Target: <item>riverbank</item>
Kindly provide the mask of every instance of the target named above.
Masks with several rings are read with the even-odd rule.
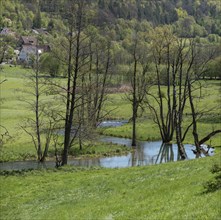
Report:
[[[104,153],[100,155],[94,151],[92,155],[84,152],[83,151],[79,157],[73,156],[69,156],[68,161],[68,165],[72,166],[89,168],[92,167],[117,168],[121,168],[139,166],[144,166],[162,163],[174,162],[182,159],[179,152],[178,148],[176,144],[164,144],[160,141],[148,142],[150,141],[139,141],[137,148],[131,147],[132,140],[130,139],[103,136],[100,140],[105,145],[109,146],[109,153]],[[46,158],[50,160],[48,160],[43,163],[40,163],[35,160],[7,162],[0,163],[0,171],[11,171],[15,170],[19,171],[33,169],[43,169],[55,168],[55,158]],[[185,144],[186,160],[195,159],[207,156],[214,156],[214,148],[209,147],[205,145],[201,147],[205,150],[199,155],[194,154],[195,146],[191,145]],[[115,151],[113,146],[119,146],[119,148]],[[109,143],[111,145],[106,145]]]
[[[32,160],[36,159],[36,151],[31,139],[21,128],[21,126],[27,118],[33,118],[34,116],[25,103],[21,101],[24,97],[28,98],[28,94],[23,94],[16,92],[20,89],[24,88],[24,84],[25,80],[24,76],[28,74],[29,69],[24,69],[18,66],[16,67],[10,67],[6,65],[0,74],[6,80],[1,86],[1,106],[0,113],[1,125],[6,128],[10,136],[7,141],[4,138],[4,142],[0,149],[0,161]],[[96,157],[108,155],[121,154],[130,151],[122,146],[116,146],[106,145],[92,141],[92,145],[91,143],[84,145],[82,150],[80,152],[78,143],[73,147],[71,154],[77,157]],[[106,106],[106,110],[112,112],[108,116],[109,119],[123,119],[127,121],[131,118],[131,106],[124,94],[117,93],[108,95],[108,101]],[[147,108],[143,116],[144,117],[138,119],[137,128],[137,140],[152,141],[160,140],[160,134],[156,124],[154,124],[150,113]],[[221,117],[219,109],[213,109],[209,114],[201,118],[198,125],[199,129],[199,138],[203,137],[214,129],[215,130],[220,128],[220,117]],[[209,81],[209,85],[205,92],[207,95],[200,103],[200,107],[206,106],[213,107],[220,101],[219,90],[220,92],[220,81]],[[97,131],[105,135],[117,137],[130,138],[132,131],[132,123],[127,123],[120,127],[115,127],[107,128]],[[210,144],[219,150],[221,145],[221,139],[219,135],[212,137],[212,141],[206,144]],[[194,142],[191,131],[187,135],[185,143],[193,144]],[[52,145],[49,151],[49,156],[54,158],[54,149]],[[44,97],[46,100],[54,98],[50,96]],[[62,83],[64,79],[55,79]],[[190,119],[187,123],[191,122],[191,116],[187,115]],[[62,143],[63,135],[59,141]],[[4,132],[2,129],[0,133]]]
[[[213,157],[208,157],[197,160],[192,160],[173,163],[161,164],[152,166],[117,169],[109,169],[93,168],[93,169],[70,167],[64,167],[60,169],[33,171],[17,173],[12,173],[6,176],[1,176],[0,181],[0,217],[5,220],[22,219],[37,219],[41,220],[50,219],[56,220],[57,219],[67,220],[72,219],[113,219],[117,220],[132,219],[169,219],[199,219],[218,220],[220,217],[220,202],[221,190],[210,193],[204,193],[204,183],[213,178],[210,170],[214,163],[220,163],[220,154]]]

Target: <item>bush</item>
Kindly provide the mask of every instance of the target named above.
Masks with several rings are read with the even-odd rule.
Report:
[[[214,178],[208,181],[204,184],[205,192],[214,192],[221,189],[221,165],[215,164],[211,169],[211,173],[215,174]]]

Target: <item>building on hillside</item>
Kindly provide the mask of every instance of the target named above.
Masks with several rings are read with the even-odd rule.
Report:
[[[35,37],[27,36],[22,36],[20,40],[21,42],[21,49],[18,57],[18,61],[21,62],[29,63],[32,56],[36,54],[37,52],[37,39]]]
[[[21,63],[30,63],[31,60],[33,56],[37,55],[36,54],[40,55],[45,52],[49,52],[50,51],[50,47],[47,45],[37,45],[37,39],[35,37],[29,36],[22,36],[21,39],[21,49],[18,57],[18,61]]]
[[[9,36],[15,36],[15,32],[14,32],[8,28],[4,27],[6,28],[4,28],[0,31],[0,35]]]

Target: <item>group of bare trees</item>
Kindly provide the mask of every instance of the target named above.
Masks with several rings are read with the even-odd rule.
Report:
[[[183,143],[189,130],[192,129],[192,131],[197,153],[200,153],[201,149],[200,145],[214,135],[220,132],[219,130],[213,131],[206,137],[201,140],[199,140],[197,123],[199,118],[202,117],[203,113],[212,109],[199,110],[196,106],[196,101],[201,99],[202,82],[201,79],[206,70],[208,62],[210,62],[215,53],[214,48],[204,48],[193,39],[182,39],[174,35],[170,27],[157,27],[149,35],[149,46],[148,51],[145,52],[151,55],[145,63],[151,62],[154,66],[154,70],[152,76],[155,80],[147,81],[148,73],[144,74],[145,67],[143,68],[141,85],[137,80],[137,75],[138,71],[136,69],[137,65],[142,65],[136,53],[137,42],[135,40],[133,53],[134,61],[134,72],[132,80],[132,97],[131,101],[133,108],[133,122],[135,122],[134,118],[137,113],[137,108],[138,104],[142,104],[142,109],[146,105],[152,114],[154,122],[158,125],[159,130],[163,143],[168,143],[172,141],[175,136],[181,158],[185,159],[186,155]],[[136,131],[135,126],[133,126],[132,139],[132,145],[136,145],[135,136]],[[139,96],[137,96],[137,87],[143,92],[139,92]],[[187,114],[191,115],[191,119],[187,117]],[[142,97],[141,99],[137,97]]]
[[[65,85],[54,80],[41,80],[39,73],[39,63],[38,54],[36,54],[36,60],[33,64],[34,74],[32,78],[35,100],[31,104],[35,113],[35,119],[30,119],[32,126],[32,133],[27,125],[22,127],[24,131],[30,135],[35,145],[39,161],[44,161],[47,155],[50,143],[53,139],[58,166],[67,164],[70,149],[77,140],[81,150],[83,146],[83,142],[89,138],[93,138],[93,130],[106,114],[104,106],[107,100],[107,88],[112,76],[112,63],[113,59],[112,42],[107,33],[99,34],[99,28],[89,23],[93,20],[90,14],[89,3],[85,0],[78,0],[67,3],[66,22],[68,29],[67,33],[57,41],[53,50],[54,55],[66,70]],[[131,57],[131,91],[127,96],[132,106],[132,146],[136,146],[136,123],[139,110],[143,111],[148,108],[153,116],[153,120],[158,126],[163,143],[170,143],[175,136],[181,158],[186,159],[185,150],[183,144],[187,133],[191,128],[198,154],[201,144],[219,131],[214,131],[200,141],[198,135],[197,121],[201,115],[196,108],[195,96],[200,96],[200,79],[213,55],[213,51],[204,49],[192,39],[177,38],[169,27],[158,27],[146,37],[138,32],[134,34],[129,50]],[[47,106],[44,102],[40,102],[40,95],[49,91],[55,94],[56,100],[51,101],[58,103],[59,107],[53,108],[53,103],[49,102]],[[58,136],[57,131],[64,126],[64,135],[63,140]],[[192,118],[187,126],[184,116],[189,112]],[[62,146],[62,152],[59,160],[57,145]],[[153,74],[149,75],[150,65],[154,66]],[[43,134],[45,141],[41,142]]]
[[[35,146],[38,158],[38,161],[44,161],[48,153],[49,145],[53,145],[55,149],[55,154],[58,166],[67,164],[70,148],[77,142],[79,145],[80,150],[82,150],[84,142],[94,138],[94,130],[102,119],[108,113],[103,109],[106,102],[107,86],[109,83],[112,75],[111,70],[113,55],[111,49],[111,41],[106,32],[106,37],[102,37],[99,33],[99,29],[89,23],[93,19],[88,15],[89,5],[87,1],[77,0],[73,2],[67,2],[66,22],[68,29],[67,33],[52,45],[52,52],[54,56],[62,65],[67,70],[66,78],[61,82],[55,79],[42,77],[40,70],[41,70],[37,50],[33,62],[33,73],[29,80],[29,84],[32,88],[27,90],[34,98],[30,103],[27,99],[26,101],[33,110],[35,115],[35,119],[29,118],[22,128],[26,133],[30,135]],[[49,93],[51,100],[44,101],[41,97],[47,96]],[[64,128],[64,132],[63,141],[59,133]],[[62,151],[57,150],[62,147]],[[43,137],[46,140],[42,141]]]
[[[86,1],[76,1],[76,4],[71,5],[69,19],[68,18],[69,32],[67,39],[68,44],[66,48],[68,60],[67,67],[68,76],[67,77],[67,85],[65,90],[66,94],[66,98],[65,107],[66,105],[65,121],[64,146],[62,156],[62,165],[67,164],[68,154],[69,150],[72,146],[77,137],[78,137],[80,149],[82,149],[82,141],[93,134],[93,130],[104,116],[106,114],[103,107],[105,103],[106,99],[107,86],[111,78],[111,66],[112,62],[111,45],[111,41],[108,36],[102,37],[97,33],[98,29],[88,23],[93,19],[87,14],[88,4]],[[72,128],[75,128],[75,135],[72,134]]]

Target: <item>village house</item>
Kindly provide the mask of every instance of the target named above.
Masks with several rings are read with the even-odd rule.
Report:
[[[50,47],[47,45],[37,45],[37,39],[35,37],[29,36],[22,36],[21,39],[21,49],[18,57],[18,61],[22,63],[29,63],[32,57],[36,55],[38,52],[38,55],[40,55],[44,52],[48,52],[50,51]]]
[[[5,27],[6,28],[4,28],[0,31],[0,35],[9,36],[15,36],[15,32],[11,31],[10,29]]]
[[[31,57],[36,54],[37,50],[37,39],[35,37],[27,36],[22,36],[21,39],[21,48],[18,58],[19,62],[27,62],[27,63],[29,62]]]

